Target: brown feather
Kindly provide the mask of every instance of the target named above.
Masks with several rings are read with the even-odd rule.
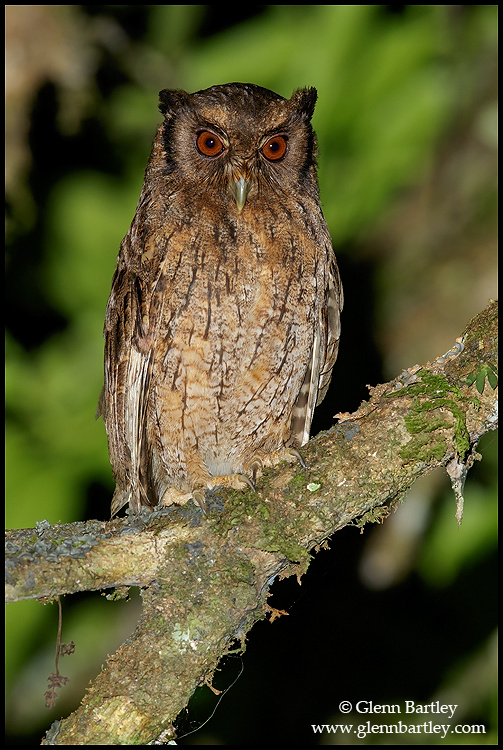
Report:
[[[98,409],[106,423],[111,463],[117,486],[112,503],[112,514],[128,503],[134,511],[166,502],[182,502],[219,483],[235,486],[244,475],[256,473],[257,465],[277,462],[307,441],[314,409],[326,395],[338,349],[343,292],[319,198],[316,171],[316,141],[310,122],[316,98],[315,89],[300,89],[289,100],[252,84],[229,84],[194,93],[161,91],[164,120],[157,131],[135,217],[121,246],[105,318],[105,383]]]

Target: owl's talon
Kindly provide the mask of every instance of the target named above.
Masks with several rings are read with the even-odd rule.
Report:
[[[238,474],[239,479],[245,482],[250,488],[254,493],[255,491],[255,478],[254,475],[252,479],[243,474]]]
[[[205,493],[203,489],[195,489],[192,493],[192,498],[201,509],[206,517],[207,514],[207,506],[205,500]]]
[[[257,477],[257,473],[263,469],[263,463],[261,459],[257,457],[257,458],[253,459],[252,463],[250,464],[250,468],[252,472],[252,479],[253,487],[255,490],[256,481]]]
[[[288,448],[288,453],[296,459],[298,460],[301,465],[303,469],[307,469],[306,464],[302,456],[298,450],[295,448],[292,447]]]

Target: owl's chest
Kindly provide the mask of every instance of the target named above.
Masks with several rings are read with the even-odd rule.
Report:
[[[168,246],[152,296],[162,296],[162,303],[157,302],[159,340],[163,342],[165,367],[176,377],[181,362],[192,362],[219,378],[224,372],[229,376],[256,365],[266,369],[277,370],[285,359],[310,349],[314,333],[315,320],[319,312],[322,264],[317,257],[317,248],[304,237],[296,236],[292,229],[236,227],[231,226],[212,228],[201,226],[195,232],[186,231]]]
[[[173,324],[182,319],[193,319],[195,326],[202,323],[216,334],[228,324],[241,327],[266,316],[270,320],[277,318],[294,320],[302,309],[312,307],[316,301],[317,291],[323,284],[324,264],[315,240],[294,224],[258,222],[237,224],[229,223],[212,224],[209,220],[188,225],[172,236],[164,248],[157,273],[149,275],[152,295],[158,294],[163,296],[164,321]]]

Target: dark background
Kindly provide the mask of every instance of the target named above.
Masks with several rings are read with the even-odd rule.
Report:
[[[156,96],[161,88],[197,89],[234,80],[254,82],[288,97],[297,86],[316,85],[319,97],[313,123],[318,134],[321,196],[344,283],[343,335],[330,393],[316,415],[313,432],[330,426],[337,411],[353,411],[368,394],[366,388],[447,351],[472,317],[496,296],[496,6],[168,6],[80,5],[74,6],[6,6],[7,78],[6,107],[7,274],[6,279],[6,397],[7,527],[30,527],[46,517],[51,523],[107,517],[113,488],[103,424],[93,419],[102,380],[103,317],[119,245],[133,216],[159,115]],[[365,739],[313,735],[311,723],[385,723],[386,715],[343,715],[337,710],[341,700],[398,703],[408,700],[459,704],[453,723],[486,725],[487,735],[462,735],[468,744],[495,744],[495,611],[496,441],[492,433],[478,446],[484,458],[468,475],[463,526],[457,529],[454,498],[444,471],[432,474],[412,489],[403,505],[381,527],[345,528],[316,556],[300,587],[294,579],[274,583],[270,604],[290,614],[254,627],[243,658],[228,658],[214,682],[225,691],[212,720],[179,744],[254,744],[267,741],[283,744],[459,744],[459,737],[373,735]],[[77,643],[76,653],[60,662],[61,672],[71,678],[53,712],[43,708],[47,677],[52,672],[58,608],[25,601],[7,609],[7,727],[11,744],[36,744],[50,723],[78,706],[88,681],[134,627],[140,606],[136,591],[129,602],[112,603],[93,593],[64,599],[63,639]],[[216,700],[208,688],[199,689],[180,723],[181,732],[192,732],[212,713]]]

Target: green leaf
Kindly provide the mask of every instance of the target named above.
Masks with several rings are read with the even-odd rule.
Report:
[[[493,390],[497,387],[498,379],[497,375],[493,370],[488,368],[487,371],[487,378],[491,387]]]
[[[482,394],[485,386],[486,372],[485,368],[483,368],[477,373],[476,378],[476,387],[479,393]]]

